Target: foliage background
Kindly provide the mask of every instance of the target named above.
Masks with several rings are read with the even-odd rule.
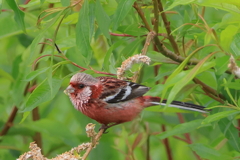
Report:
[[[42,149],[44,155],[51,158],[89,140],[86,135],[85,130],[86,123],[97,123],[74,109],[68,98],[62,91],[68,86],[70,77],[82,69],[72,64],[73,62],[84,68],[85,72],[95,76],[99,76],[95,70],[103,72],[116,74],[116,70],[124,60],[133,55],[141,53],[149,31],[154,31],[160,34],[149,43],[147,54],[152,60],[151,66],[143,65],[137,65],[125,74],[131,79],[133,72],[141,71],[137,82],[153,88],[148,94],[154,96],[159,96],[173,100],[186,101],[212,108],[211,113],[207,115],[158,106],[145,109],[140,118],[131,122],[111,128],[109,134],[103,135],[98,146],[90,154],[89,159],[179,159],[238,159],[240,155],[239,129],[240,125],[239,116],[239,79],[235,78],[227,68],[230,55],[234,56],[237,61],[239,57],[240,25],[240,2],[233,0],[204,0],[200,1],[190,0],[155,0],[151,1],[145,0],[140,1],[128,0],[91,0],[79,1],[41,0],[23,1],[6,0],[8,1],[0,1],[0,46],[1,50],[0,67],[0,127],[1,131],[0,148],[0,159],[15,159],[28,150],[29,143],[35,140]],[[165,12],[159,12],[159,4],[162,4]],[[57,44],[62,53],[58,53],[53,42]],[[162,18],[164,13],[167,19]]]

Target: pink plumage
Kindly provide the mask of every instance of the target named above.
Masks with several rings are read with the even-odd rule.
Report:
[[[80,111],[87,116],[93,119],[102,124],[107,128],[114,125],[130,121],[137,117],[145,107],[156,105],[160,105],[160,99],[159,97],[143,96],[150,88],[139,84],[110,77],[99,77],[95,78],[88,74],[82,73],[77,73],[70,79],[70,84],[65,91],[67,92],[75,108]],[[169,107],[174,107],[184,109],[206,113],[206,111],[204,111],[204,107],[188,103],[173,101]],[[166,103],[165,99],[161,104],[162,106]]]

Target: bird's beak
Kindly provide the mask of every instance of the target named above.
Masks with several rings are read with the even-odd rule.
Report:
[[[75,91],[75,90],[70,84],[64,91],[65,94],[68,95],[71,93],[74,93]]]

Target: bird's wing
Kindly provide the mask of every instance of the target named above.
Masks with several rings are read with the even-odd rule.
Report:
[[[139,84],[127,81],[125,81],[110,77],[98,77],[97,80],[98,78],[101,82],[103,86],[103,91],[101,97],[100,95],[100,99],[101,99],[108,103],[116,103],[125,101],[141,96],[147,92],[150,88]]]

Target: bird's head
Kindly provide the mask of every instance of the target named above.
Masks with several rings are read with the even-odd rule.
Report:
[[[96,98],[99,96],[98,92],[100,92],[101,88],[101,84],[99,80],[95,78],[88,74],[84,73],[77,73],[70,79],[70,83],[69,85],[64,92],[65,93],[69,96],[75,106],[79,104],[80,102],[81,106],[83,103],[87,103],[90,98]]]

